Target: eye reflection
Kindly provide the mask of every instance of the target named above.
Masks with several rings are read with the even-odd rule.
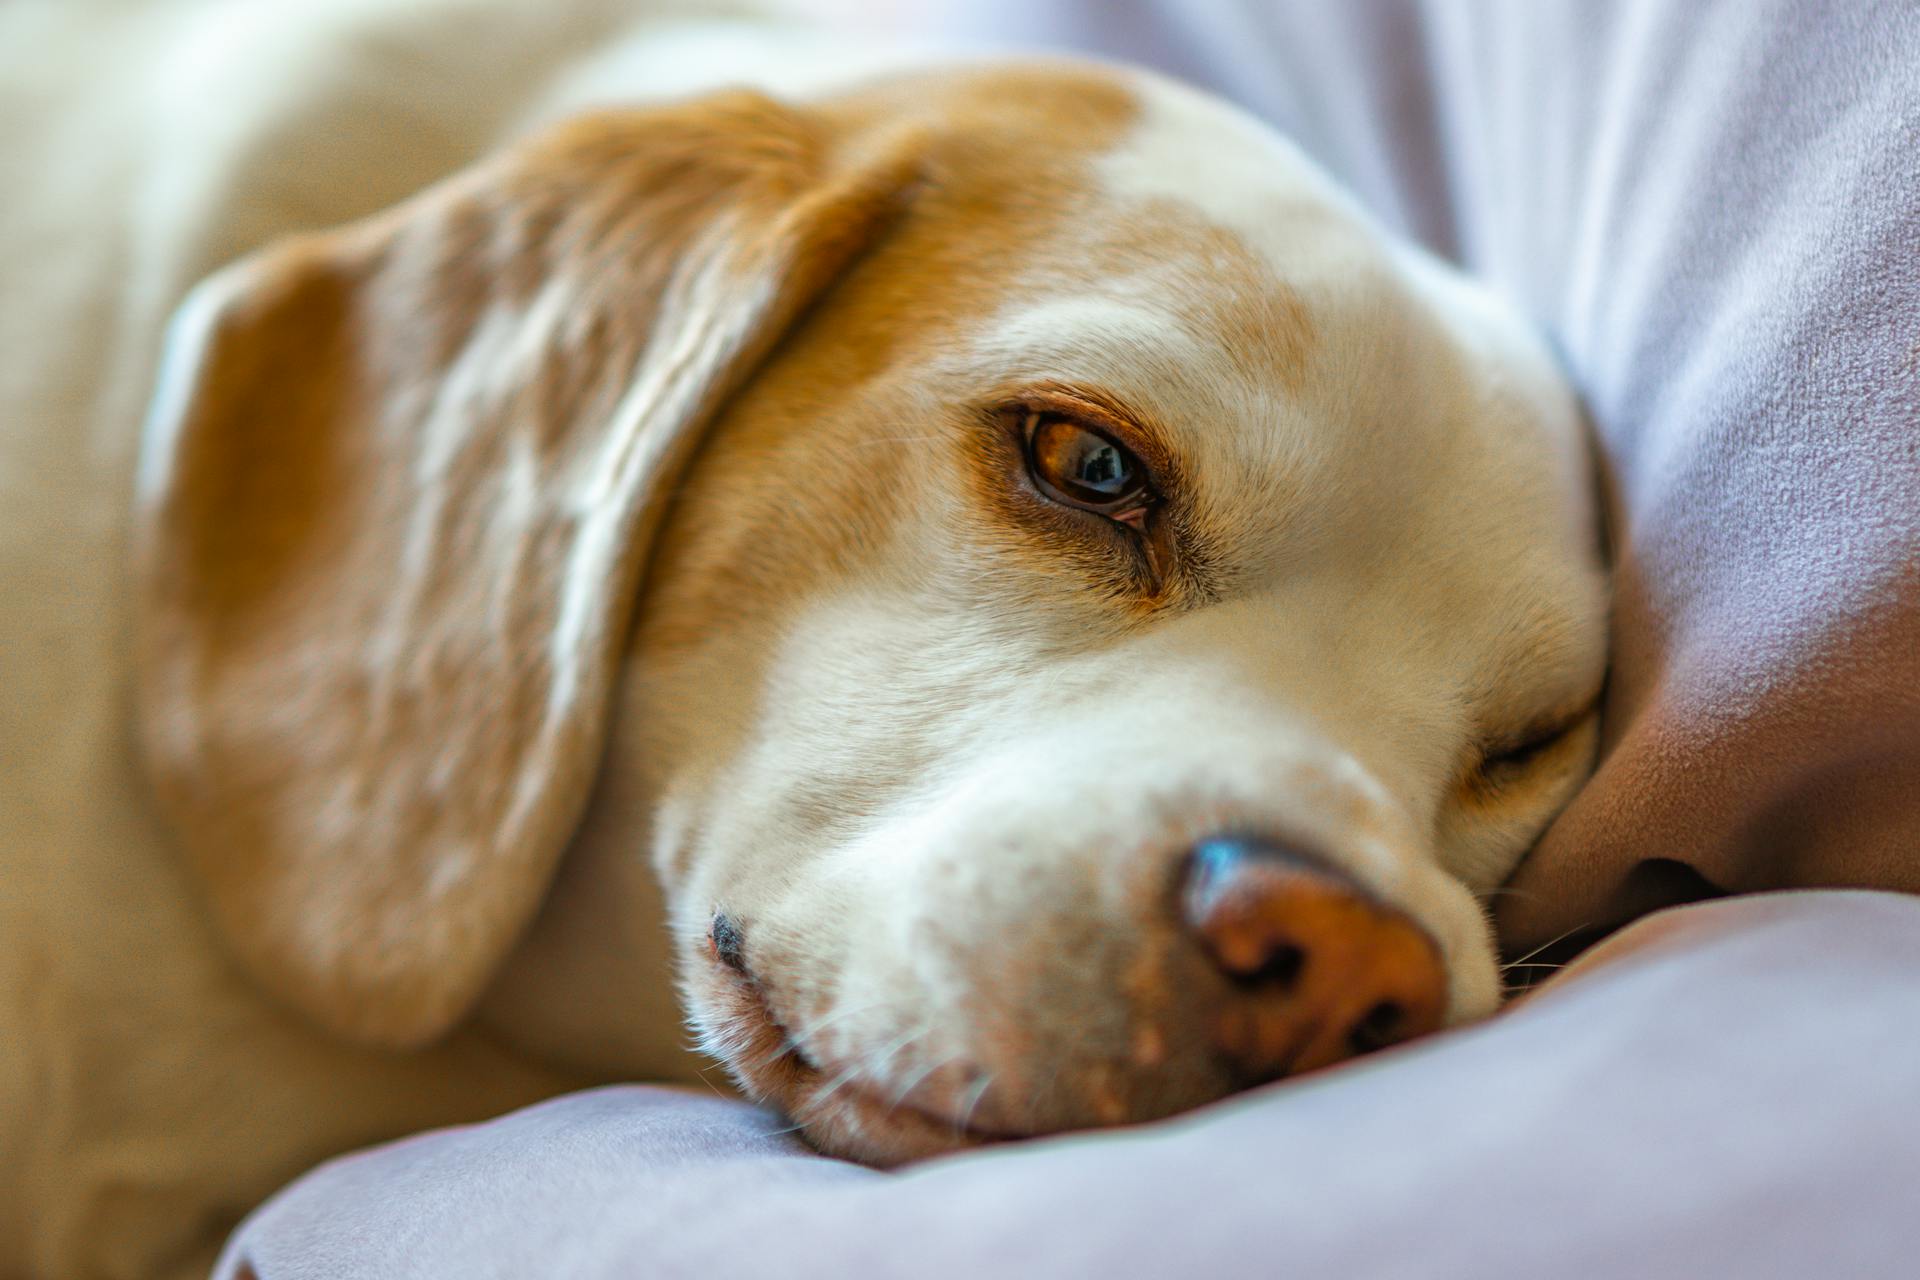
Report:
[[[1133,454],[1105,434],[1062,416],[1036,413],[1029,417],[1028,449],[1030,469],[1039,487],[1050,496],[1066,504],[1107,514],[1142,505],[1151,497],[1141,464]]]

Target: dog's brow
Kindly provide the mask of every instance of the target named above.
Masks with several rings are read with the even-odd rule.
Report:
[[[1046,372],[1096,380],[1110,377],[1117,371],[1140,367],[1150,378],[1192,367],[1206,356],[1200,344],[1177,318],[1166,311],[1119,299],[1095,296],[1072,296],[1015,304],[986,327],[979,344],[984,354],[1009,361],[1022,374]],[[1099,367],[1076,368],[1097,362]]]

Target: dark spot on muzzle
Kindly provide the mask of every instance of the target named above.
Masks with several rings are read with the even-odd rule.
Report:
[[[718,912],[713,918],[710,930],[709,939],[714,957],[726,967],[744,975],[747,971],[744,956],[744,932],[726,912]]]

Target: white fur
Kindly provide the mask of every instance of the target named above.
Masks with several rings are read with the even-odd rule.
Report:
[[[1098,166],[1106,189],[1117,199],[1134,201],[1167,200],[1191,208],[1210,223],[1232,230],[1266,255],[1277,270],[1298,270],[1295,213],[1319,223],[1330,210],[1342,221],[1366,226],[1370,221],[1356,201],[1307,159],[1295,144],[1224,103],[1184,85],[1155,76],[1140,75],[1143,115],[1127,144],[1104,157]],[[1207,138],[1206,146],[1195,146],[1198,137]]]

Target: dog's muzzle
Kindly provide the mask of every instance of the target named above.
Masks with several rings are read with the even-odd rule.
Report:
[[[750,1087],[790,1108],[797,1100],[812,1133],[825,1102],[881,1099],[871,1119],[882,1126],[916,1125],[927,1132],[893,1136],[902,1154],[926,1154],[941,1147],[1164,1115],[1254,1085],[1318,1069],[1439,1029],[1448,1013],[1448,976],[1441,949],[1425,929],[1326,859],[1261,835],[1223,834],[1201,840],[1168,862],[1172,877],[1160,922],[1144,930],[1169,944],[1140,950],[1153,970],[1100,987],[1048,989],[1055,1000],[1011,984],[964,1012],[968,1050],[937,1069],[914,1071],[891,1062],[910,1083],[905,1086],[815,1052],[815,1037],[786,1025],[776,998],[783,976],[755,960],[751,925],[722,910],[712,917],[705,948],[720,987],[736,996],[731,1008],[754,1029],[741,1041],[778,1069],[754,1076]],[[1098,1024],[1133,1028],[1107,1051],[1091,1048]],[[1055,974],[1083,969],[1061,953],[1072,928],[1054,943]],[[1011,956],[1034,942],[1003,934],[1000,948]],[[872,1158],[871,1128],[862,1126],[860,1151]],[[1069,924],[1073,903],[1056,902],[1058,921]]]

